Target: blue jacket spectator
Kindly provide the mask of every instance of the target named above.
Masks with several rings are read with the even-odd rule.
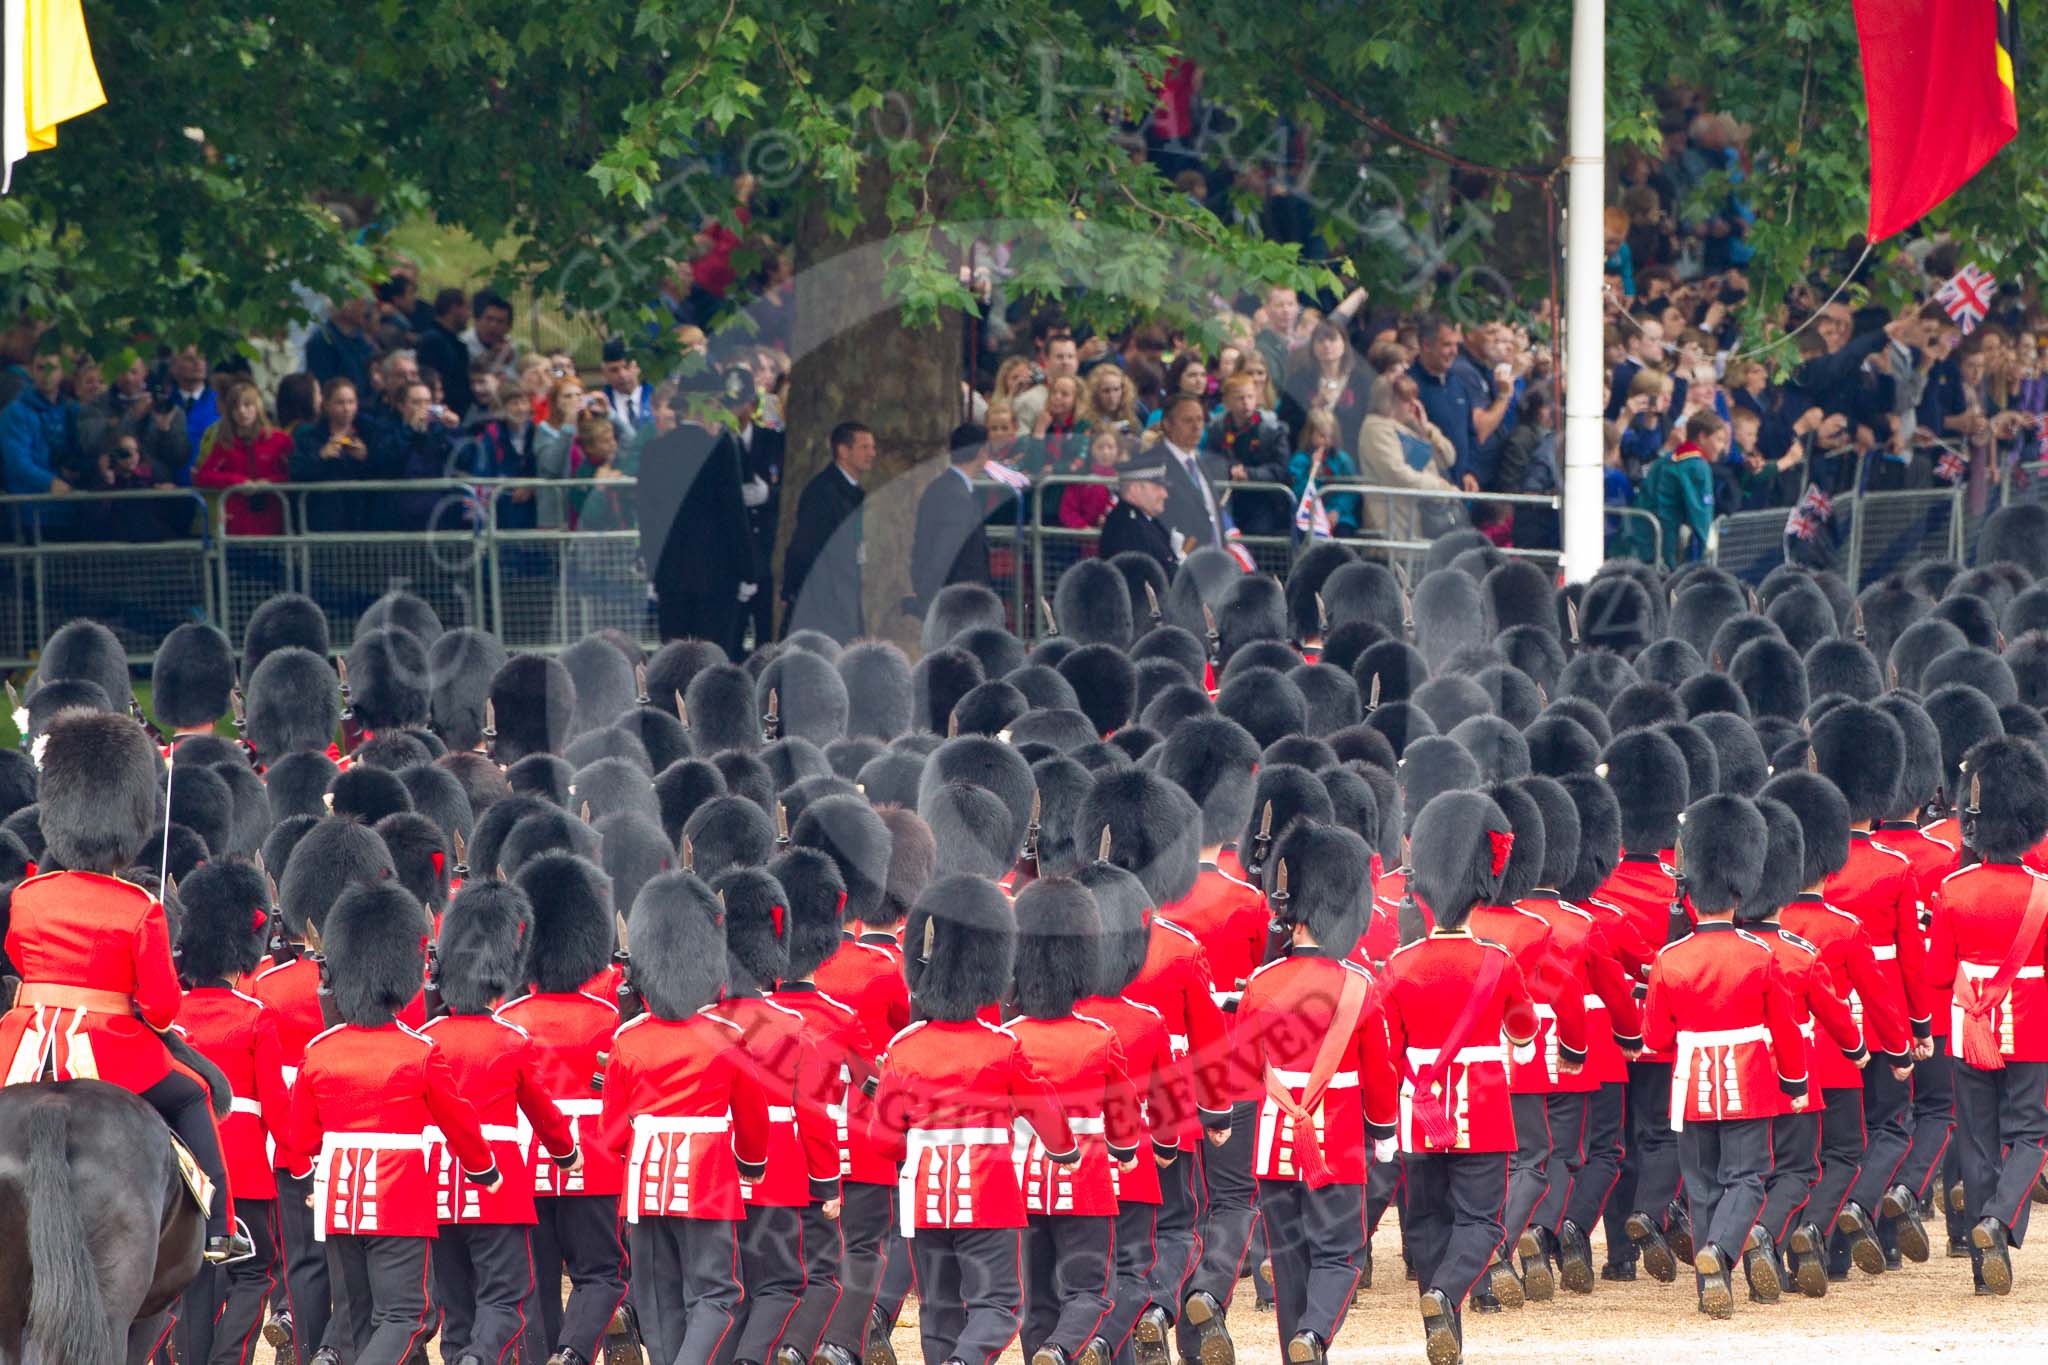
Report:
[[[173,398],[183,415],[187,449],[186,459],[173,473],[174,480],[182,486],[189,486],[192,472],[198,461],[204,435],[220,418],[218,398],[207,381],[206,363],[196,347],[187,347],[171,355],[169,366]]]
[[[8,494],[69,493],[78,479],[82,453],[78,448],[75,406],[59,397],[63,376],[62,362],[56,355],[40,355],[32,363],[31,385],[0,413],[0,464],[4,464],[4,488]],[[45,529],[70,528],[76,524],[76,512],[64,506],[45,506],[36,513]],[[17,523],[11,516],[6,523],[11,527]]]
[[[1362,524],[1361,499],[1358,494],[1330,492],[1327,485],[1333,480],[1358,478],[1359,468],[1354,456],[1338,447],[1337,422],[1330,412],[1319,409],[1311,412],[1304,425],[1301,441],[1306,448],[1294,454],[1289,461],[1288,472],[1297,509],[1313,469],[1334,534],[1341,537],[1356,537]]]
[[[349,300],[335,309],[328,320],[307,339],[305,350],[305,368],[325,386],[337,378],[347,378],[359,393],[372,392],[370,371],[374,350],[368,331],[368,319],[373,305],[367,297]]]

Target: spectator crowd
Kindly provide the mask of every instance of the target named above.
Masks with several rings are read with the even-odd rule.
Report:
[[[523,349],[512,303],[493,290],[423,289],[405,265],[295,338],[258,340],[213,365],[194,347],[91,356],[53,337],[0,369],[0,446],[7,494],[64,495],[31,514],[41,538],[143,541],[194,533],[192,498],[104,499],[113,490],[224,490],[227,535],[440,529],[479,517],[475,498],[336,490],[288,504],[271,485],[498,478],[578,481],[496,493],[500,529],[648,530],[648,491],[605,482],[639,478],[653,439],[684,425],[705,432],[688,489],[665,494],[643,561],[656,596],[718,600],[714,622],[664,609],[661,627],[770,635],[776,612],[848,639],[862,631],[860,513],[876,440],[854,412],[830,433],[832,461],[798,496],[795,538],[771,563],[781,513],[789,324],[801,295],[779,244],[709,224],[650,304],[648,333],[605,341],[595,372],[567,352]],[[1381,305],[1363,289],[1309,298],[1284,287],[1219,298],[1205,328],[1141,321],[1113,334],[1068,324],[1058,307],[1009,300],[1005,244],[981,243],[967,271],[986,308],[966,355],[948,463],[919,508],[909,610],[949,583],[991,574],[984,524],[1027,521],[1101,536],[1101,554],[1137,549],[1170,567],[1193,548],[1249,538],[1318,536],[1415,543],[1470,525],[1501,547],[1557,548],[1559,519],[1549,505],[1487,498],[1561,491],[1560,365],[1548,307],[1475,320]],[[1828,562],[1833,499],[1842,492],[1965,485],[1975,511],[2015,465],[2037,458],[2048,384],[2040,359],[2048,316],[2036,290],[2006,283],[1968,333],[1935,301],[1896,311],[1844,302],[1829,263],[1774,297],[1754,299],[1742,127],[1681,97],[1666,114],[1663,155],[1626,155],[1606,217],[1605,502],[1655,517],[1609,517],[1610,553],[1697,559],[1717,514],[1783,509],[1792,557]],[[1199,81],[1176,78],[1144,129],[1148,156],[1187,193],[1232,214],[1253,189],[1263,230],[1327,257],[1278,167],[1220,172],[1199,158]],[[1899,256],[1921,301],[1959,267],[1957,247],[1930,240]],[[683,388],[715,389],[733,420],[716,430],[693,421]],[[671,526],[730,525],[712,546],[670,544]],[[659,383],[640,360],[676,351],[701,357]],[[752,231],[752,190],[742,177],[740,223]]]

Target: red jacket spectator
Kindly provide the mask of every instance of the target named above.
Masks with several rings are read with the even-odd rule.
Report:
[[[208,489],[232,488],[251,482],[283,483],[289,480],[288,462],[293,446],[289,434],[274,429],[252,439],[235,441],[218,439],[194,471],[191,482],[197,487]],[[226,499],[226,533],[231,536],[271,536],[283,534],[286,528],[282,499],[276,495],[235,496]]]

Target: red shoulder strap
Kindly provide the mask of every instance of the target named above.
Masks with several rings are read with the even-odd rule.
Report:
[[[1990,1015],[2004,1002],[2048,920],[2048,879],[2033,875],[2029,895],[2018,932],[1992,978],[1971,982],[1975,996],[1965,1004],[1962,1041],[1964,1062],[1979,1070],[2001,1070],[2005,1063],[1990,1023]]]

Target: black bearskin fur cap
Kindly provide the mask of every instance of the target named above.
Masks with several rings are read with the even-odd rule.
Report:
[[[793,843],[819,849],[833,859],[848,890],[847,917],[865,922],[873,918],[886,888],[891,865],[890,831],[871,806],[859,797],[833,796],[812,802],[791,829]]]
[[[431,700],[429,668],[424,644],[408,631],[383,629],[356,636],[347,654],[350,703],[358,721],[366,730],[375,731],[425,725],[430,717]]]
[[[1497,903],[1513,835],[1507,818],[1491,799],[1477,791],[1450,791],[1433,798],[1412,821],[1409,886],[1430,909],[1439,928],[1460,928],[1477,905]]]
[[[725,906],[728,977],[737,990],[751,987],[754,992],[766,994],[788,975],[788,946],[789,914],[783,887],[765,868],[738,868],[726,872],[711,883],[712,890]]]
[[[1754,802],[1737,796],[1713,795],[1691,804],[1681,816],[1678,850],[1691,904],[1703,917],[1735,909],[1754,897],[1761,879],[1759,851],[1767,849],[1768,830]]]
[[[543,993],[560,994],[577,992],[608,965],[614,947],[615,929],[611,881],[596,864],[573,853],[556,851],[539,854],[523,866],[514,880],[532,907],[531,960],[536,988]]]
[[[485,878],[467,883],[444,914],[438,939],[439,993],[450,1014],[481,1015],[490,1013],[495,1005],[520,994],[532,977],[527,955],[532,908],[516,886]]]
[[[261,872],[246,862],[216,859],[203,864],[179,884],[177,895],[179,913],[178,970],[187,983],[194,985],[221,980],[232,981],[255,971],[264,954],[269,928],[269,889]]]
[[[1601,776],[1613,787],[1621,808],[1623,848],[1636,852],[1654,852],[1670,847],[1675,837],[1676,818],[1689,802],[1689,770],[1684,753],[1669,736],[1654,730],[1640,730],[1616,737],[1603,752]]]
[[[1877,707],[1861,702],[1846,702],[1833,708],[1813,723],[1808,739],[1816,770],[1833,781],[1848,802],[1852,820],[1880,820],[1897,808],[1900,773],[1905,761],[1905,738],[1896,720]]]
[[[493,677],[489,689],[489,700],[494,711],[497,735],[489,744],[496,761],[508,766],[533,753],[558,753],[568,739],[575,705],[575,690],[571,676],[559,661],[536,654],[513,655]]]
[[[396,882],[352,885],[337,898],[322,927],[333,1008],[345,1023],[368,1028],[387,1027],[423,990],[426,945],[432,922],[419,903]]]
[[[719,999],[727,984],[726,918],[709,886],[693,874],[677,871],[658,876],[644,886],[629,912],[628,933],[631,955],[628,978],[653,1017],[671,1021],[683,1020]]]
[[[1801,827],[1803,863],[1801,889],[1816,886],[1841,869],[1847,861],[1851,817],[1849,805],[1837,787],[1825,777],[1806,769],[1792,769],[1775,775],[1761,790],[1757,799],[1780,802],[1792,812]]]
[[[839,949],[845,924],[846,890],[835,863],[821,851],[793,846],[778,856],[766,870],[782,890],[789,919],[785,937],[786,965],[784,980],[807,980]]]
[[[40,768],[39,813],[47,856],[63,868],[112,874],[135,860],[142,851],[159,814],[158,753],[141,727],[128,717],[101,712],[61,711],[50,722]]]
[[[332,648],[328,621],[323,610],[313,600],[298,593],[281,593],[271,597],[255,609],[244,630],[240,676],[246,688],[250,685],[257,670],[268,655],[286,647],[301,648],[323,659],[329,656]]]
[[[1103,644],[1122,652],[1135,636],[1130,594],[1119,573],[1101,559],[1085,558],[1076,561],[1061,574],[1055,589],[1054,614],[1061,634],[1082,645]]]
[[[2048,836],[2048,763],[2036,746],[2010,737],[1981,742],[1966,755],[1962,799],[1959,803],[1966,844],[1987,859],[2015,861]],[[1973,805],[1978,808],[1973,818],[1967,808]]]
[[[1103,975],[1103,924],[1093,893],[1078,881],[1063,876],[1037,879],[1018,893],[1014,905],[1017,939],[1013,970],[1015,1002],[1020,1013],[1028,1018],[1054,1020],[1069,1016],[1077,1002],[1094,994]]]
[[[152,667],[152,709],[160,723],[170,726],[209,725],[221,719],[230,710],[230,694],[236,683],[236,663],[232,647],[223,632],[208,624],[188,621],[172,630],[159,647]]]
[[[934,881],[911,909],[905,942],[914,1003],[928,1019],[963,1022],[1003,997],[1012,977],[1017,927],[1009,901],[993,883],[973,877],[957,876]]]
[[[341,708],[337,677],[331,665],[322,657],[293,646],[270,651],[249,681],[244,735],[268,763],[275,763],[286,755],[304,751],[323,751],[333,739],[340,722]]]
[[[1081,857],[1094,861],[1103,829],[1109,829],[1111,840],[1109,861],[1137,875],[1156,905],[1165,905],[1188,895],[1199,873],[1202,826],[1199,809],[1182,788],[1155,774],[1133,768],[1100,773],[1082,806],[1077,843]]]

